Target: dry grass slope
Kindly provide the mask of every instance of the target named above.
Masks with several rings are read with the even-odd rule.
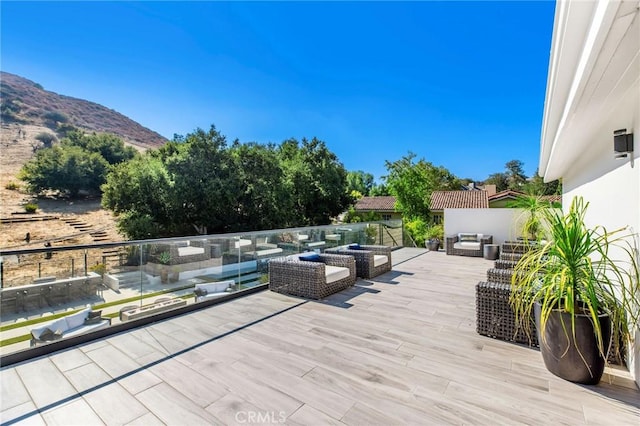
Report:
[[[117,112],[96,103],[59,94],[45,90],[38,84],[19,76],[4,72],[0,72],[0,89],[3,107],[3,122],[7,123],[11,121],[25,125],[45,126],[49,124],[47,120],[47,113],[61,113],[69,119],[68,123],[76,127],[90,131],[111,133],[119,136],[126,142],[138,148],[158,147],[167,141],[164,137]],[[6,112],[8,107],[12,113]]]

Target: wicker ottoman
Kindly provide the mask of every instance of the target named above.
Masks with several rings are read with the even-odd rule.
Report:
[[[522,329],[516,329],[516,320],[515,315],[509,303],[511,288],[510,284],[505,283],[485,282],[479,282],[476,286],[476,312],[477,316],[476,327],[477,333],[486,336],[508,341],[527,344],[531,346],[538,346],[537,335],[533,318],[531,325],[531,340]]]

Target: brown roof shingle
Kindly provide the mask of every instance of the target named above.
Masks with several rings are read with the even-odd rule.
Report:
[[[357,201],[354,207],[356,211],[396,211],[394,206],[397,199],[393,196],[376,196],[374,197],[363,197]]]
[[[434,191],[431,195],[430,202],[430,210],[442,210],[446,208],[489,208],[487,192],[483,190],[479,191],[473,190],[475,191]]]

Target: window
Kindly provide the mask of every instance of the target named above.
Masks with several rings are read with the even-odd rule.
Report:
[[[391,214],[382,214],[381,217],[382,215],[382,220],[387,221],[391,220]]]

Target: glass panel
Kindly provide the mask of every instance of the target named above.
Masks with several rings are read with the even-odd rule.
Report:
[[[9,251],[3,251],[0,260],[0,313],[1,319],[0,340],[5,354],[36,345],[47,344],[57,339],[88,332],[114,324],[163,313],[189,304],[206,302],[239,291],[268,283],[268,264],[270,259],[310,251],[322,252],[328,248],[354,243],[402,246],[402,222],[397,220],[372,223],[358,223],[255,232],[239,235],[218,235],[189,237],[131,243],[95,245],[78,247]],[[84,322],[90,311],[99,316]]]

